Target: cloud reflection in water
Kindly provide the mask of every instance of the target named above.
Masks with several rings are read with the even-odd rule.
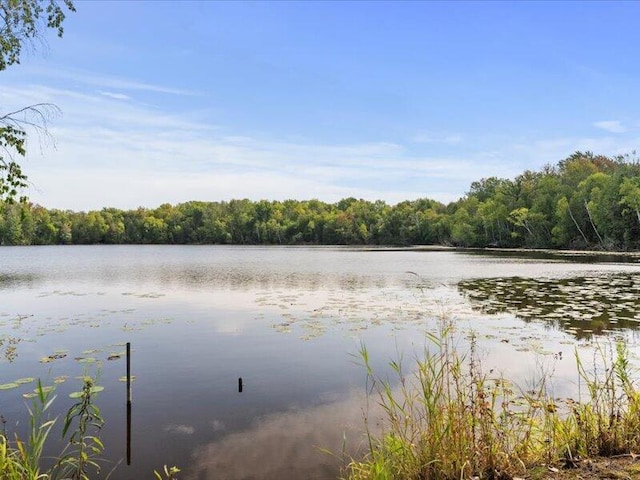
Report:
[[[191,466],[182,470],[187,480],[205,480],[223,478],[227,480],[298,479],[308,478],[319,479],[336,479],[345,462],[342,455],[357,455],[364,447],[364,431],[363,408],[366,404],[362,394],[352,393],[347,398],[331,403],[269,415],[259,419],[253,427],[245,431],[232,433],[221,440],[200,447],[193,453]],[[366,413],[369,419],[380,416],[370,411]]]

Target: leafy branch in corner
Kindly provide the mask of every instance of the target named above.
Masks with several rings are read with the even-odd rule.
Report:
[[[35,50],[35,44],[37,40],[42,45],[46,45],[42,33],[49,29],[55,30],[58,37],[62,37],[64,31],[63,26],[67,11],[76,12],[72,0],[0,0],[0,71],[4,71],[9,66],[19,64],[24,48]],[[26,153],[25,145],[27,128],[33,128],[40,133],[47,134],[47,120],[60,112],[57,106],[47,103],[38,103],[4,114],[0,113],[0,199],[13,203],[20,192],[27,187],[27,177],[23,172],[21,166],[15,157],[25,157]],[[26,196],[19,196],[19,202],[26,202]]]

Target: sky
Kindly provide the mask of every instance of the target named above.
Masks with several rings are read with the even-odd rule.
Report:
[[[30,179],[29,199],[46,207],[79,210],[149,207],[194,200],[219,201],[241,198],[275,200],[316,198],[330,203],[349,197],[396,202],[427,197],[447,203],[465,195],[473,181],[492,176],[507,178],[557,162],[578,150],[610,155],[629,153],[638,148],[640,137],[640,65],[638,61],[640,2],[338,2],[76,1],[77,12],[68,16],[62,40],[52,34],[24,55],[21,62],[0,73],[0,113],[43,101],[57,105],[62,113],[51,112],[46,136],[31,131],[23,169]]]

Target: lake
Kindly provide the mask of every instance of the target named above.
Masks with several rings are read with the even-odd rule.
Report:
[[[112,479],[148,478],[165,464],[180,466],[183,479],[334,479],[339,473],[343,454],[355,453],[363,445],[366,375],[358,354],[364,344],[376,371],[386,376],[389,361],[403,357],[406,365],[425,348],[425,336],[443,315],[453,318],[461,331],[476,331],[485,368],[495,368],[526,383],[541,358],[553,363],[557,395],[570,394],[574,369],[571,358],[575,349],[589,349],[594,339],[625,337],[635,355],[636,329],[640,322],[640,265],[636,256],[569,253],[290,247],[189,246],[60,246],[52,247],[1,247],[0,257],[0,385],[25,377],[36,377],[57,388],[52,412],[62,416],[73,402],[69,394],[80,389],[82,374],[97,375],[97,383],[105,388],[96,399],[106,423],[101,434],[106,447],[104,473],[113,469]],[[7,432],[26,433],[26,405],[34,382],[0,391],[0,410]],[[124,343],[131,342],[133,375],[131,465],[126,465],[126,408]],[[48,453],[56,455],[62,445],[55,444]]]

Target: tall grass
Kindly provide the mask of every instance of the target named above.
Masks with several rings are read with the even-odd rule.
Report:
[[[574,466],[580,458],[596,455],[612,455],[630,452],[640,447],[640,396],[631,379],[626,345],[622,343],[596,348],[593,368],[587,369],[576,352],[580,391],[577,399],[558,401],[550,394],[549,383],[553,372],[543,371],[536,382],[525,390],[518,388],[506,378],[490,375],[483,371],[477,352],[476,339],[472,337],[468,345],[461,349],[452,323],[443,318],[437,334],[429,335],[423,358],[419,359],[410,374],[405,374],[402,362],[391,362],[395,382],[375,376],[372,370],[367,350],[363,346],[360,353],[366,367],[370,390],[383,410],[383,427],[380,433],[368,430],[369,449],[365,459],[351,461],[345,473],[350,480],[377,479],[449,480],[473,478],[484,479],[504,479],[526,474],[531,467],[542,465]]]
[[[51,389],[42,386],[39,379],[35,392],[36,396],[29,408],[29,431],[28,438],[24,441],[17,437],[11,443],[5,431],[0,432],[0,480],[37,480],[49,478],[47,474],[41,472],[40,466],[44,445],[56,420],[46,420],[46,414],[55,398]]]
[[[89,470],[99,473],[99,466],[96,459],[102,453],[103,447],[97,435],[103,423],[98,407],[94,403],[95,391],[92,377],[85,377],[83,389],[76,402],[67,412],[64,419],[63,437],[69,434],[68,444],[60,455],[57,462],[46,470],[42,469],[44,447],[57,418],[49,419],[48,411],[56,397],[53,387],[43,387],[39,379],[35,392],[36,394],[29,409],[29,431],[26,441],[16,436],[11,440],[4,429],[0,434],[0,480],[89,480]]]
[[[48,412],[55,398],[53,387],[43,387],[39,379],[36,390],[36,395],[29,409],[29,433],[27,439],[23,440],[16,436],[11,440],[4,429],[5,420],[0,416],[2,427],[0,434],[0,480],[89,480],[100,476],[100,462],[104,446],[98,435],[104,423],[99,409],[95,403],[96,393],[102,388],[96,386],[92,377],[84,375],[82,391],[73,396],[78,400],[69,409],[65,415],[62,433],[63,438],[67,438],[67,444],[52,466],[46,469],[42,469],[44,447],[57,418],[49,419]],[[176,480],[180,469],[174,466],[170,467],[166,466],[159,472],[154,470],[154,477],[159,480]]]
[[[598,346],[595,353],[594,367],[588,371],[581,359],[576,355],[581,388],[586,388],[586,401],[573,405],[572,414],[567,420],[575,428],[571,438],[573,449],[584,455],[612,456],[636,451],[640,446],[640,393],[634,385],[629,365],[627,345],[623,341],[607,348]],[[605,363],[596,364],[598,359],[607,359]]]

